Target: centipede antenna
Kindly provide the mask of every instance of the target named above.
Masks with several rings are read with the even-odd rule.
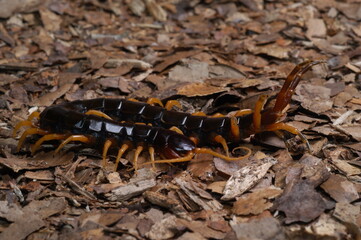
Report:
[[[101,117],[112,120],[112,118],[106,114],[100,111],[96,110],[90,110],[88,111],[84,114],[89,115],[93,115]]]
[[[14,128],[12,136],[14,138],[21,127],[26,126],[30,127],[35,128],[35,127],[32,122],[28,120],[23,120],[25,121],[20,121],[19,124],[18,122]]]
[[[31,151],[32,155],[38,150],[43,142],[53,140],[61,140],[66,138],[68,136],[64,134],[47,134],[42,137],[31,147]]]
[[[118,165],[121,158],[124,153],[129,147],[129,145],[127,144],[123,144],[121,148],[118,150],[118,154],[117,155],[115,164],[114,171],[117,171]]]
[[[165,106],[165,109],[169,111],[170,110],[174,107],[172,106],[176,106],[181,109],[182,109],[182,107],[179,101],[175,100],[171,100],[167,101],[167,102]]]
[[[138,158],[140,154],[143,150],[143,146],[138,146],[136,149],[134,156],[134,159],[133,164],[135,172],[138,170]]]
[[[38,128],[28,128],[30,129],[25,130],[21,137],[20,137],[17,147],[17,151],[20,151],[21,147],[22,147],[23,143],[28,135],[32,135],[36,134],[43,135],[47,134],[48,132]]]
[[[163,103],[161,101],[159,98],[150,98],[147,100],[147,104],[148,104],[152,105],[157,104],[162,107],[164,107]]]
[[[55,151],[55,153],[57,153],[68,143],[72,141],[78,141],[88,144],[92,143],[91,138],[90,138],[84,135],[71,135],[62,142]]]
[[[216,152],[210,149],[204,148],[197,148],[195,149],[195,153],[205,153],[210,154],[216,157],[218,157],[227,161],[237,161],[242,160],[249,157],[250,156],[252,152],[250,148],[239,146],[241,147],[237,147],[237,149],[242,149],[247,151],[247,154],[244,155],[239,157],[230,157]]]
[[[107,155],[107,153],[109,149],[113,143],[111,140],[107,139],[104,144],[103,149],[102,157],[103,159],[102,164],[103,168],[105,168],[107,163],[106,159]]]
[[[220,135],[216,135],[218,136],[215,136],[213,140],[216,142],[221,144],[223,148],[226,153],[227,157],[229,157],[229,150],[226,140]]]

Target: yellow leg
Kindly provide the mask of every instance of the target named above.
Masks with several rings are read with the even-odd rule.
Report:
[[[155,169],[155,163],[154,165],[155,159],[155,151],[153,147],[149,147],[148,149],[151,161],[150,161],[152,165],[152,168]]]
[[[31,153],[34,154],[40,147],[43,142],[53,140],[60,140],[64,139],[68,137],[68,135],[62,134],[47,134],[39,139],[31,148]]]
[[[20,138],[17,146],[17,151],[20,151],[21,147],[22,147],[23,143],[28,135],[33,135],[35,134],[44,135],[48,134],[48,132],[38,128],[30,128],[25,131],[24,132]]]
[[[191,115],[196,116],[208,116],[203,112],[194,112],[196,113],[192,113]]]
[[[135,102],[139,102],[137,99],[131,98],[126,99],[129,101]]]
[[[181,130],[177,127],[173,126],[170,128],[168,129],[171,130],[183,135],[184,135],[182,131],[183,130]]]
[[[72,141],[78,141],[88,144],[90,144],[92,141],[93,140],[89,137],[82,135],[72,135],[70,136],[61,143],[55,151],[55,153],[57,153],[68,143]]]
[[[105,168],[107,163],[106,159],[107,155],[107,153],[109,149],[113,143],[112,141],[108,139],[108,140],[105,141],[103,148],[102,158],[103,158],[102,164],[103,168]]]
[[[143,146],[138,146],[136,149],[134,156],[133,166],[135,171],[136,172],[138,168],[138,158],[140,154],[143,150]]]
[[[129,145],[127,144],[123,144],[121,148],[118,150],[118,154],[117,155],[115,164],[114,171],[117,171],[118,165],[121,158],[124,153],[129,147]]]
[[[239,110],[233,114],[234,117],[238,117],[246,115],[253,113],[253,110],[249,109],[242,109],[244,110]]]
[[[253,115],[253,123],[254,129],[256,133],[260,131],[261,129],[261,112],[267,100],[268,96],[266,95],[261,95],[256,103]]]
[[[160,99],[156,98],[150,98],[147,100],[147,104],[148,104],[152,105],[157,104],[162,107],[164,107],[164,106]]]
[[[182,109],[182,107],[180,103],[178,102],[180,101],[174,100],[171,100],[167,101],[167,102],[165,106],[165,107],[166,110],[170,110],[174,107],[172,106],[176,106],[181,109]]]
[[[226,153],[227,157],[229,156],[229,151],[228,146],[226,140],[220,135],[216,135],[218,136],[215,136],[213,140],[218,143],[220,143],[223,147],[223,148]]]
[[[89,115],[93,115],[101,117],[112,120],[113,119],[106,114],[97,110],[90,110],[88,111],[84,114]]]

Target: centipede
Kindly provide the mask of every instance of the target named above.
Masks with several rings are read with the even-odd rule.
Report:
[[[16,125],[13,132],[14,136],[23,127],[28,127],[20,137],[17,148],[18,152],[29,135],[37,135],[41,136],[31,148],[31,152],[35,153],[45,141],[56,140],[62,141],[55,151],[56,154],[69,142],[76,141],[91,145],[103,146],[103,166],[106,166],[108,149],[113,148],[118,149],[114,170],[116,170],[119,162],[124,153],[131,148],[135,148],[133,164],[135,170],[138,166],[137,161],[140,153],[147,147],[151,164],[160,163],[173,163],[190,161],[197,153],[206,153],[230,161],[242,160],[250,156],[251,152],[250,148],[239,146],[247,153],[238,157],[230,157],[229,148],[229,143],[238,143],[243,139],[255,134],[263,132],[273,132],[282,137],[284,131],[298,136],[309,150],[310,145],[306,137],[296,128],[282,122],[294,92],[302,77],[309,69],[318,64],[325,63],[322,59],[317,61],[306,61],[298,65],[291,71],[277,96],[273,107],[264,107],[269,96],[261,94],[253,109],[246,109],[238,110],[230,116],[226,116],[219,114],[208,116],[200,111],[193,114],[171,110],[174,105],[180,105],[178,101],[170,100],[164,105],[159,99],[151,98],[145,103],[134,100],[102,98],[87,100],[80,100],[49,106],[41,112],[33,112],[27,120],[21,121]],[[220,143],[225,153],[221,154],[206,147]],[[161,156],[162,160],[155,160],[155,153]]]

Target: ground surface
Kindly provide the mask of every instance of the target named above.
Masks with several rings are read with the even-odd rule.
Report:
[[[83,1],[1,0],[0,17],[0,239],[261,239],[360,239],[361,145],[361,80],[360,76],[361,4],[358,0],[278,1],[248,0],[232,1],[161,1],[149,0],[107,1],[87,0]],[[327,64],[316,66],[306,73],[296,92],[284,121],[302,131],[311,142],[312,152],[291,156],[281,140],[274,136],[258,136],[247,139],[241,144],[252,149],[252,156],[246,160],[229,163],[208,155],[200,155],[189,164],[158,164],[156,172],[146,167],[136,173],[130,170],[133,151],[125,156],[117,172],[112,171],[115,154],[111,153],[107,169],[101,168],[101,157],[98,149],[74,144],[54,156],[55,144],[47,143],[33,156],[27,151],[35,139],[30,137],[19,154],[15,151],[18,140],[12,137],[12,130],[16,123],[27,118],[30,112],[63,102],[101,97],[146,99],[156,97],[162,100],[178,99],[182,106],[182,111],[226,114],[240,108],[252,108],[259,95],[267,93],[271,100],[279,90],[285,78],[297,64],[306,60],[325,59]],[[149,161],[149,156],[144,152],[139,161]],[[220,151],[215,145],[210,148]]]

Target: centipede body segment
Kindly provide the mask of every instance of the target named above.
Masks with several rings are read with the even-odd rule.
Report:
[[[293,93],[303,74],[316,64],[324,63],[321,61],[307,61],[296,66],[294,70],[289,74],[281,90],[277,96],[274,107],[263,109],[267,100],[267,95],[262,95],[257,102],[254,109],[248,109],[240,110],[231,117],[226,117],[220,114],[209,117],[202,113],[190,114],[181,112],[171,111],[172,106],[180,104],[176,101],[168,101],[164,109],[161,100],[152,98],[145,103],[132,100],[116,99],[102,99],[82,100],[51,106],[40,113],[36,112],[30,115],[28,119],[17,124],[14,129],[14,135],[22,127],[28,127],[20,138],[18,146],[18,151],[28,135],[44,135],[32,146],[32,152],[37,151],[43,142],[51,140],[63,140],[56,151],[58,151],[70,142],[75,141],[103,146],[103,165],[106,164],[107,153],[110,148],[118,148],[115,166],[116,168],[120,159],[128,149],[135,148],[136,150],[133,162],[135,170],[137,166],[137,160],[140,153],[146,148],[148,149],[152,164],[162,162],[176,162],[189,161],[196,153],[208,153],[226,160],[240,160],[250,155],[250,150],[245,148],[247,155],[236,158],[229,157],[228,143],[235,143],[254,134],[265,131],[286,131],[299,136],[309,148],[308,140],[295,128],[279,121],[285,115],[284,111],[291,99]],[[225,155],[200,146],[208,146],[213,144],[220,144],[225,151]],[[155,160],[155,152],[169,159],[163,160]],[[37,119],[37,124],[33,123],[33,119]]]

